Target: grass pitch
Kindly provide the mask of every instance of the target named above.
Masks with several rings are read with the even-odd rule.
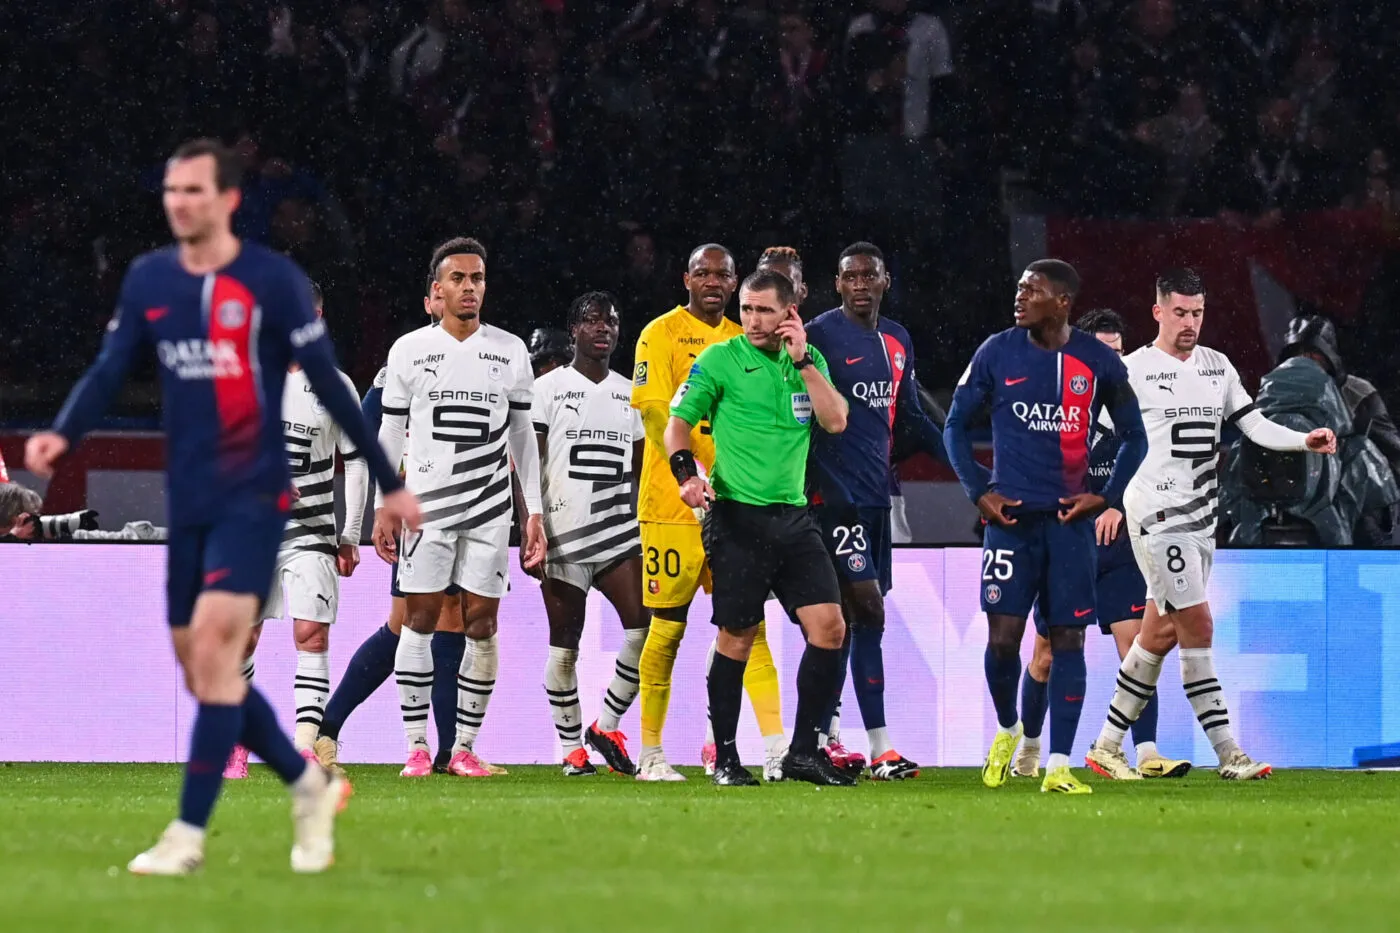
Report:
[[[295,877],[288,868],[290,825],[286,793],[264,767],[245,782],[230,783],[215,815],[202,874],[186,879],[136,878],[125,873],[125,861],[152,843],[173,813],[181,775],[177,766],[87,765],[0,765],[0,927],[6,930],[199,931],[207,930],[528,931],[917,931],[1244,931],[1395,930],[1400,924],[1400,773],[1281,772],[1268,782],[1235,785],[1202,770],[1179,782],[1096,783],[1092,798],[1049,797],[1027,780],[988,792],[970,770],[927,771],[914,782],[839,790],[789,784],[752,789],[715,789],[694,771],[686,785],[642,785],[613,775],[566,780],[553,768],[514,768],[509,776],[476,781],[442,777],[408,783],[387,767],[353,767],[356,794],[339,824],[337,865],[323,877]]]

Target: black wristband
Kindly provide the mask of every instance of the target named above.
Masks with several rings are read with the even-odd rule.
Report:
[[[804,353],[804,355],[801,359],[794,361],[794,368],[799,371],[809,366],[813,365],[814,361],[809,351]]]
[[[700,476],[698,467],[692,451],[688,449],[680,449],[669,457],[670,468],[678,484],[683,485],[688,479]]]

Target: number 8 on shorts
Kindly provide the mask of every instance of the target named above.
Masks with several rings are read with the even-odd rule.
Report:
[[[1168,612],[1189,608],[1207,602],[1207,586],[1213,564],[1214,542],[1210,537],[1183,534],[1130,534],[1135,558],[1147,584],[1147,596],[1157,603],[1159,611]]]

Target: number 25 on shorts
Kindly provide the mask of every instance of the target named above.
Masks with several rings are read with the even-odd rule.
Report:
[[[1014,568],[1012,562],[1013,551],[1009,549],[983,549],[983,569],[982,580],[987,581],[1006,581],[1012,578]]]

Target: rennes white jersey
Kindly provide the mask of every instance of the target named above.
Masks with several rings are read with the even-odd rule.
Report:
[[[282,551],[313,551],[335,556],[338,551],[339,538],[335,523],[334,494],[335,452],[338,448],[346,460],[361,456],[343,436],[339,427],[316,396],[304,372],[299,369],[286,377],[282,402],[282,426],[293,483],[301,497],[293,504],[281,547]],[[340,372],[340,376],[353,395],[358,393],[349,377]]]
[[[390,350],[382,401],[383,417],[408,417],[410,427],[404,459],[405,485],[421,501],[423,528],[459,531],[510,524],[512,499],[507,436],[510,409],[529,410],[533,394],[533,376],[525,343],[511,333],[484,323],[467,340],[459,341],[440,327],[425,327],[401,337]]]
[[[598,384],[570,367],[561,367],[542,376],[536,384],[531,419],[537,432],[546,437],[546,457],[542,471],[542,495],[546,533],[550,545],[546,560],[573,563],[603,563],[640,554],[639,530],[633,502],[632,443],[644,436],[640,412],[631,407],[631,381],[612,371]]]
[[[1140,406],[1148,440],[1148,452],[1124,494],[1125,515],[1133,527],[1147,534],[1163,533],[1213,535],[1216,523],[1218,483],[1217,464],[1222,421],[1235,421],[1255,408],[1232,363],[1220,352],[1198,345],[1187,360],[1180,360],[1151,344],[1128,355],[1124,361]]]

